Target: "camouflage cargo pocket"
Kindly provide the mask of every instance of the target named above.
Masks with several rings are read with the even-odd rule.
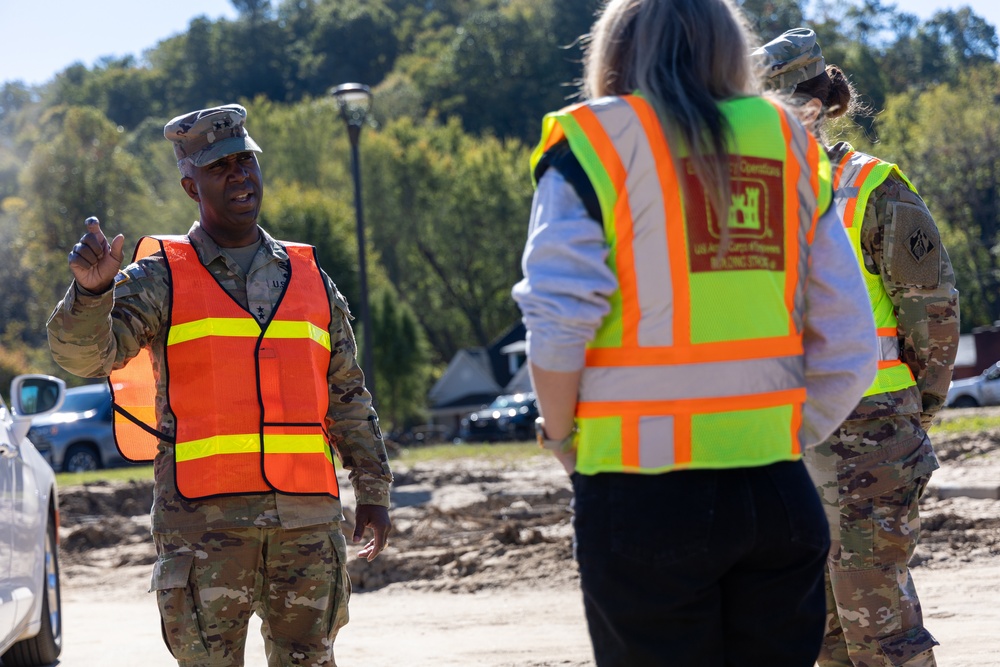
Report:
[[[908,439],[887,444],[882,448],[862,455],[837,462],[837,473],[839,489],[839,501],[842,507],[890,493],[897,489],[912,484],[921,477],[929,474],[939,466],[929,441],[925,437]]]
[[[334,590],[331,590],[331,598],[333,605],[331,616],[331,625],[328,635],[332,643],[339,631],[349,620],[348,606],[352,588],[347,566],[347,551],[346,538],[339,528],[332,531],[330,535],[338,561],[338,569],[339,575],[338,580],[333,582]]]
[[[166,553],[159,556],[152,575],[150,592],[155,591],[161,619],[161,628],[164,642],[174,658],[180,662],[207,660],[209,655],[203,641],[199,619],[194,602],[190,581],[193,559],[192,554]]]
[[[940,643],[923,627],[919,626],[899,634],[879,639],[879,645],[891,665],[898,667],[905,665],[915,667],[930,667],[936,664],[931,649]]]

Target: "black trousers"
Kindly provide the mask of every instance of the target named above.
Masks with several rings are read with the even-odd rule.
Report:
[[[656,475],[608,473],[589,476],[574,473],[575,555],[579,564],[586,616],[598,667],[684,666],[699,667],[812,667],[820,649],[825,619],[823,572],[830,541],[828,525],[814,485],[801,462],[784,462],[755,468],[675,471]]]

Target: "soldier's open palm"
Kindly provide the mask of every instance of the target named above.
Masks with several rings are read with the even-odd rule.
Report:
[[[86,290],[99,294],[110,288],[121,265],[123,254],[124,236],[119,234],[109,243],[100,227],[100,223],[95,216],[86,219],[87,231],[69,253],[69,267],[77,283]]]

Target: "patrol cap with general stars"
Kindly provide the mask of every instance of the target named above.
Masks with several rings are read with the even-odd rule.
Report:
[[[245,129],[247,110],[239,104],[228,104],[195,111],[175,117],[164,126],[164,137],[172,143],[177,161],[187,159],[197,167],[202,167],[226,156],[246,151],[261,153],[262,149],[254,142]]]

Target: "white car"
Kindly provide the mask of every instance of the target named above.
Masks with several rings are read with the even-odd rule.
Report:
[[[57,544],[57,513],[58,501],[53,470],[26,437],[33,417],[51,413],[59,409],[66,393],[63,380],[43,375],[21,375],[12,381],[10,408],[0,397],[0,654],[4,667],[50,665],[58,659],[62,643],[62,625]]]
[[[945,405],[946,407],[965,408],[984,406],[1000,405],[1000,361],[985,370],[979,375],[974,377],[955,380],[950,383]]]

